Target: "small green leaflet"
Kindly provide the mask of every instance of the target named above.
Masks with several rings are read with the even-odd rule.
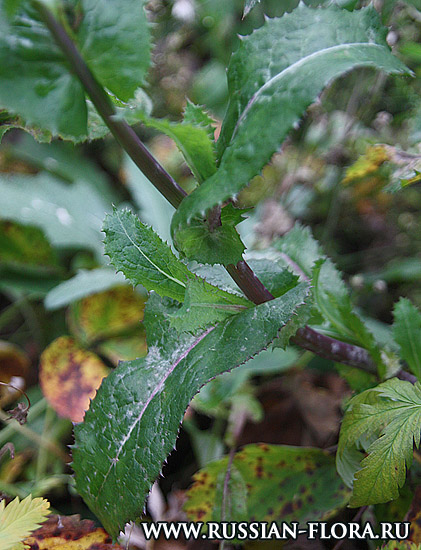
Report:
[[[172,320],[172,325],[180,330],[192,331],[215,323],[252,305],[250,301],[245,298],[222,290],[197,277],[175,256],[168,245],[149,227],[145,226],[132,212],[114,210],[114,212],[106,217],[104,224],[105,240],[105,251],[110,257],[111,263],[135,285],[141,284],[148,290],[153,290],[162,296],[166,296],[185,303],[181,309],[177,311]]]
[[[153,290],[163,296],[167,296],[183,302],[187,281],[191,274],[185,265],[178,260],[169,247],[151,228],[141,223],[137,216],[127,210],[115,210],[105,218],[103,230],[106,234],[105,243],[105,252],[110,258],[117,271],[121,271],[134,285],[140,284],[148,290]]]
[[[402,358],[406,361],[410,369],[417,378],[421,380],[421,312],[407,299],[401,298],[399,302],[395,305],[394,312],[395,321],[393,327],[393,332],[395,340],[399,344]]]
[[[228,72],[230,100],[220,136],[217,143],[219,167],[216,173],[182,201],[172,220],[172,229],[174,234],[183,229],[195,218],[204,217],[207,211],[237,194],[266,164],[307,108],[333,79],[355,67],[367,66],[397,74],[410,74],[409,70],[396,58],[392,55],[385,39],[386,29],[382,27],[377,13],[372,6],[352,13],[333,6],[315,11],[301,3],[293,12],[278,19],[267,20],[263,26],[248,36],[242,38],[240,45],[232,57]],[[319,23],[314,25],[316,15]]]
[[[179,231],[174,236],[174,243],[176,247],[182,255],[188,258],[194,257],[198,262],[202,263],[227,265],[231,264],[235,264],[242,260],[242,255],[245,249],[245,247],[235,227],[239,223],[242,221],[242,214],[247,210],[237,209],[231,204],[227,204],[222,210],[215,209],[214,214],[217,218],[220,211],[220,225],[218,220],[214,227],[210,228],[208,223],[202,219],[196,218],[187,226]]]
[[[420,441],[421,409],[421,385],[417,382],[414,386],[409,382],[393,378],[354,397],[350,402],[342,424],[337,454],[337,463],[338,471],[347,482],[352,482],[352,469],[354,469],[353,492],[349,505],[354,507],[385,502],[399,497],[399,490],[405,482],[407,468],[411,467],[414,442],[417,449]],[[365,459],[358,449],[364,450],[368,453]],[[358,453],[361,461],[358,469]]]
[[[234,514],[225,516],[225,521],[257,521],[274,522],[296,521],[303,525],[308,521],[326,520],[336,514],[338,510],[346,506],[349,498],[349,491],[343,484],[335,469],[334,457],[321,449],[278,445],[255,444],[245,446],[240,452],[236,453],[232,464],[235,474],[233,481],[241,489],[243,483],[247,492],[242,497],[242,502],[236,501],[233,494],[233,502],[238,506],[232,510]],[[189,519],[195,521],[220,521],[221,495],[219,489],[221,477],[225,478],[229,458],[225,457],[208,465],[194,475],[194,483],[187,493],[187,499],[184,508]]]
[[[45,136],[38,131],[44,141],[52,134],[80,141],[88,136],[88,115],[84,90],[76,77],[69,71],[67,62],[40,18],[36,8],[39,2],[0,0],[0,106],[6,109],[13,115],[19,115],[17,125],[28,129],[36,136],[33,125],[44,132]],[[79,4],[83,14],[77,30],[74,34],[76,45],[80,47],[83,57],[101,84],[123,101],[129,100],[143,83],[150,61],[149,27],[144,9],[144,0],[117,0],[110,2],[103,0],[82,0]]]
[[[174,140],[177,146],[183,155],[186,161],[197,181],[201,183],[212,176],[216,171],[216,161],[213,141],[212,141],[209,118],[200,108],[194,105],[189,102],[187,106],[184,120],[180,123],[174,123],[164,119],[155,119],[150,117],[139,111],[131,114],[150,128],[154,128]]]
[[[181,421],[190,400],[208,380],[243,363],[269,345],[278,334],[281,328],[286,326],[303,304],[308,294],[308,284],[302,283],[281,297],[244,311],[205,331],[195,335],[180,333],[170,327],[168,316],[177,312],[179,305],[165,297],[162,301],[154,292],[149,299],[145,314],[148,343],[148,354],[146,358],[120,364],[104,381],[85,416],[84,422],[75,427],[75,445],[72,451],[77,490],[111,535],[115,537],[128,521],[136,519],[142,512],[145,498],[153,482],[161,472],[162,464],[174,446]],[[250,332],[251,324],[253,328],[252,338]]]

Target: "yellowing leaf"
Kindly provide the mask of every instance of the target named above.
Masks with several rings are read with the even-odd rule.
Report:
[[[375,174],[383,163],[390,160],[390,155],[386,147],[382,145],[375,145],[377,146],[368,147],[365,154],[358,159],[354,164],[347,169],[345,177],[342,181],[342,184],[347,185],[355,183],[359,180],[366,178]]]
[[[56,516],[51,516],[45,524],[24,541],[27,546],[28,550],[123,550],[119,544],[112,544],[112,538],[108,535],[104,529],[96,527],[93,521],[89,520],[80,520],[79,516],[75,515],[70,517]]]
[[[48,509],[50,505],[47,500],[40,498],[32,499],[31,494],[23,500],[21,502],[18,497],[6,506],[4,499],[0,503],[0,550],[9,550],[15,545],[19,543],[33,531],[38,528],[40,524],[44,522],[49,513]]]
[[[110,290],[89,296],[73,304],[70,313],[69,321],[73,332],[84,340],[89,342],[120,334],[120,333],[138,325],[143,318],[143,312],[145,301],[138,293],[128,286],[121,286]]]
[[[82,422],[85,412],[89,407],[89,402],[94,396],[104,377],[108,375],[109,370],[101,360],[93,353],[82,348],[71,337],[60,337],[47,347],[42,354],[40,362],[40,384],[45,397],[59,415],[70,419],[74,422]]]

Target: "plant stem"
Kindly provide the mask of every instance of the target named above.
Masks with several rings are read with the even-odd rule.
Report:
[[[75,45],[64,28],[49,9],[39,0],[32,1],[54,39],[64,54],[72,70],[79,79],[100,115],[117,140],[139,168],[151,182],[176,209],[186,195],[184,191],[149,152],[131,127],[123,120],[116,118],[114,108],[108,96],[89,69]],[[364,349],[341,342],[320,334],[308,327],[299,330],[293,341],[298,345],[324,358],[350,365],[371,372],[375,371],[375,367],[368,354]],[[235,265],[226,266],[227,271],[249,299],[258,305],[274,298],[244,260]]]
[[[49,9],[41,1],[33,0],[33,4],[36,8],[55,41],[62,51],[70,65],[71,69],[79,79],[98,112],[116,139],[138,167],[172,205],[177,208],[186,194],[186,193],[165,170],[149,152],[137,135],[127,122],[116,117],[116,113],[113,104],[102,86],[98,83],[73,42],[62,25],[57,20]]]

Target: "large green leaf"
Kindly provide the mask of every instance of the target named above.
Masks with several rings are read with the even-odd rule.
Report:
[[[82,18],[77,31],[77,42],[85,60],[101,83],[105,87],[122,100],[126,101],[133,97],[136,89],[143,84],[150,62],[150,47],[149,26],[144,9],[145,0],[114,0],[110,2],[106,0],[82,0]]]
[[[70,70],[64,55],[58,48],[33,5],[28,1],[18,3],[13,17],[6,17],[8,0],[0,0],[0,105],[12,114],[19,115],[25,120],[18,120],[19,127],[35,126],[52,134],[80,140],[88,135],[87,125],[88,114],[84,91],[78,80]],[[84,0],[79,3],[78,24],[74,37],[88,64],[93,70],[100,83],[122,100],[127,100],[134,96],[135,90],[142,84],[149,65],[149,33],[143,0],[118,0],[111,2],[103,0]]]
[[[276,445],[257,444],[246,446],[235,455],[232,465],[245,484],[246,493],[243,497],[243,506],[240,517],[226,514],[224,520],[277,522],[298,521],[303,527],[306,521],[326,520],[335,515],[339,509],[345,507],[349,498],[349,490],[345,488],[335,469],[334,457],[321,449]],[[189,519],[196,521],[221,521],[219,510],[221,506],[221,496],[217,494],[219,476],[226,477],[228,457],[208,465],[194,476],[194,483],[187,493],[187,500],[184,508]]]
[[[418,379],[421,379],[421,312],[407,299],[402,298],[396,305],[394,311],[395,322],[393,327],[394,337],[400,348],[402,357],[407,363],[412,372],[416,375]]]
[[[28,2],[20,6],[15,16],[10,22],[5,15],[5,0],[0,3],[0,106],[15,114],[22,116],[28,124],[38,126],[56,135],[68,135],[79,136],[86,132],[87,114],[84,92],[80,83],[69,70],[63,55],[53,41],[48,30],[44,26],[36,12]]]
[[[203,217],[209,209],[236,195],[263,167],[277,150],[292,127],[297,123],[307,107],[312,103],[332,79],[357,66],[375,67],[390,73],[409,74],[409,70],[396,58],[392,55],[385,39],[386,31],[381,25],[376,12],[372,6],[352,13],[332,6],[315,11],[300,4],[293,12],[278,19],[268,19],[261,28],[242,39],[239,47],[233,56],[228,71],[230,101],[218,143],[219,167],[217,172],[183,201],[172,219],[172,230],[176,233],[197,217]]]
[[[176,312],[179,306],[167,299],[162,300],[155,294],[151,294],[145,314],[149,352],[146,358],[122,364],[106,378],[92,403],[83,423],[75,427],[75,444],[73,455],[77,489],[88,505],[98,516],[108,531],[115,537],[127,521],[136,519],[142,513],[144,500],[164,461],[174,445],[181,420],[190,400],[208,380],[246,361],[270,344],[281,328],[287,324],[306,299],[308,287],[302,283],[281,297],[233,316],[218,325],[196,335],[180,333],[169,326],[168,315]]]
[[[414,384],[394,378],[383,383],[356,396],[350,403],[342,423],[337,455],[338,470],[348,482],[352,481],[352,470],[354,470],[353,491],[350,506],[355,507],[384,502],[397,498],[406,478],[406,471],[412,463],[413,446],[419,447],[421,418],[421,386],[418,382]],[[358,448],[367,451],[367,457],[359,453],[361,463],[358,470]]]

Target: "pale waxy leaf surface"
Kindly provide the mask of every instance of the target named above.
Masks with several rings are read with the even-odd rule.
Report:
[[[47,519],[47,517],[50,512],[49,508],[50,504],[47,500],[40,498],[32,499],[31,494],[20,502],[18,497],[11,502],[6,507],[5,500],[0,501],[0,550],[9,550],[14,545],[19,543]]]
[[[151,294],[145,314],[149,352],[146,358],[120,364],[104,381],[85,416],[84,422],[75,427],[75,444],[72,455],[78,491],[111,535],[115,536],[127,521],[134,520],[142,513],[144,500],[153,482],[161,472],[162,464],[174,446],[181,421],[191,399],[208,380],[241,364],[267,347],[301,307],[308,294],[308,285],[302,283],[283,296],[235,315],[225,321],[198,334],[180,333],[169,326],[168,314],[175,313],[179,305],[167,299],[162,300],[155,294]]]
[[[236,195],[266,164],[307,108],[333,79],[356,67],[373,67],[394,74],[410,74],[409,70],[391,53],[385,39],[387,30],[382,27],[377,12],[370,7],[352,13],[332,6],[328,8],[315,10],[300,4],[293,12],[278,19],[267,20],[262,27],[242,39],[239,47],[232,57],[228,72],[230,101],[217,144],[219,163],[218,171],[191,194],[183,200],[172,221],[172,228],[174,235],[196,217],[204,216],[209,209]]]
[[[394,337],[400,348],[402,357],[407,363],[412,372],[416,375],[418,379],[421,379],[421,312],[407,299],[402,298],[396,305],[394,311],[394,316],[395,320],[393,328]]]
[[[365,458],[360,454],[361,461],[359,470],[354,472],[353,493],[349,505],[353,507],[385,502],[397,498],[406,478],[406,472],[412,462],[414,443],[417,448],[420,442],[421,408],[421,385],[417,382],[414,386],[409,382],[393,378],[354,397],[349,405],[342,424],[337,454],[338,470],[347,482],[352,481],[351,469],[357,466],[357,452],[360,448],[368,453]]]

